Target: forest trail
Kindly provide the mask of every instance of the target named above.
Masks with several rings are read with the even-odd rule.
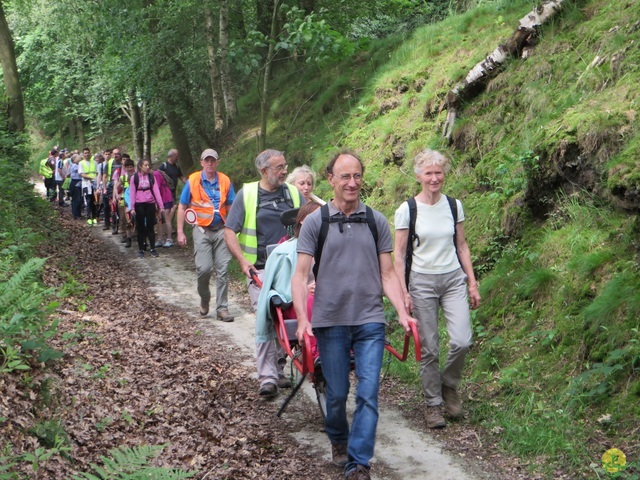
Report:
[[[233,344],[248,367],[255,367],[255,315],[250,312],[246,290],[236,282],[230,285],[229,311],[235,318],[234,323],[224,323],[216,320],[212,311],[207,317],[201,318],[197,311],[199,299],[196,289],[195,268],[191,258],[177,246],[167,249],[159,249],[160,258],[152,258],[148,255],[141,259],[134,257],[135,248],[127,249],[119,242],[120,236],[114,236],[97,228],[91,230],[106,242],[111,242],[134,264],[135,268],[150,290],[160,300],[181,308],[197,323],[200,330],[209,338],[212,346]],[[423,480],[436,479],[479,480],[497,477],[482,472],[478,467],[462,463],[462,459],[444,451],[442,444],[431,436],[412,427],[399,411],[381,403],[375,454],[372,471],[374,479]],[[305,382],[302,395],[298,392],[283,415],[289,417],[296,417],[294,423],[300,426],[299,431],[291,431],[291,435],[313,453],[330,462],[330,444],[322,430],[319,410],[316,404],[315,393],[309,382]],[[273,404],[273,422],[279,421],[275,413],[291,390],[282,390]],[[260,401],[257,394],[257,379],[247,380],[255,385],[256,401]],[[215,279],[211,279],[212,296],[215,300]],[[292,408],[294,404],[302,404],[303,408]]]

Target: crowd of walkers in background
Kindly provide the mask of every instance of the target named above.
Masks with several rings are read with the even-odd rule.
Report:
[[[154,170],[148,160],[141,160],[135,163],[127,153],[121,152],[119,148],[106,149],[94,154],[86,146],[81,152],[54,147],[39,164],[39,174],[43,177],[46,195],[50,202],[57,202],[60,207],[70,207],[74,220],[84,220],[89,228],[102,223],[102,229],[115,235],[120,234],[125,247],[131,247],[135,236],[138,248],[138,256],[143,258],[147,249],[151,255],[157,257],[159,247],[168,248],[173,246],[173,233],[172,222],[177,207],[176,198],[176,189],[179,180],[187,181],[178,164],[179,152],[173,148],[169,151],[165,162],[159,163]]]

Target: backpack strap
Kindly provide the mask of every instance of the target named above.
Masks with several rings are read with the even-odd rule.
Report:
[[[314,257],[315,261],[313,268],[314,277],[317,281],[321,257],[325,242],[329,229],[330,223],[338,223],[340,232],[343,233],[343,223],[367,223],[375,244],[377,252],[378,238],[378,230],[373,211],[369,206],[366,206],[366,214],[365,218],[359,217],[347,217],[341,214],[331,217],[329,214],[329,208],[328,204],[324,204],[321,208],[321,218],[322,222],[318,237],[318,241]]]
[[[456,239],[457,233],[458,213],[456,199],[452,197],[445,195],[449,204],[451,211],[453,219],[454,228],[453,241],[454,246],[456,250],[456,255],[458,256],[457,246]]]
[[[420,241],[415,232],[415,227],[417,215],[417,204],[415,198],[411,197],[407,202],[409,210],[409,231],[406,248],[405,259],[405,284],[408,288],[413,255],[414,241],[417,241],[416,247],[420,245]]]
[[[135,172],[133,176],[133,181],[137,191],[139,188],[139,173]],[[149,184],[149,190],[152,190],[154,185],[154,175],[151,173],[148,174]],[[148,189],[143,189],[146,190]]]
[[[294,208],[294,203],[288,188],[286,185],[281,185],[281,197],[275,200],[267,201],[260,202],[257,206],[257,210],[266,206],[271,205],[276,209],[278,204],[286,202],[290,208]]]
[[[409,209],[409,232],[405,256],[405,284],[408,288],[409,283],[414,245],[414,241],[416,247],[420,245],[420,240],[415,231],[415,228],[417,216],[417,204],[415,198],[413,197],[407,200],[407,202]],[[458,256],[457,244],[456,241],[458,216],[457,203],[455,198],[445,195],[451,211],[453,219],[454,232],[452,238],[454,247],[456,251],[456,256]]]

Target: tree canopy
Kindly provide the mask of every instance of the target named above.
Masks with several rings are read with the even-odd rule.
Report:
[[[268,79],[283,72],[283,66],[293,62],[304,68],[321,68],[324,63],[352,53],[362,40],[410,29],[422,23],[440,18],[456,8],[463,8],[460,3],[446,0],[419,3],[408,0],[384,0],[373,2],[310,0],[220,0],[203,3],[193,0],[107,0],[99,2],[31,0],[13,0],[5,4],[16,45],[18,65],[28,114],[46,134],[71,144],[83,144],[89,139],[109,143],[109,128],[115,123],[130,121],[132,125],[132,142],[136,156],[149,155],[148,148],[140,145],[146,131],[164,122],[169,124],[175,144],[183,151],[183,159],[190,160],[190,150],[217,143],[235,120],[238,96],[255,88],[262,99],[264,116],[269,112]]]

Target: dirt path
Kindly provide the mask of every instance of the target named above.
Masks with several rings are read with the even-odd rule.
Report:
[[[254,316],[247,307],[246,292],[239,284],[230,289],[230,311],[237,319],[232,323],[217,322],[211,313],[202,320],[197,313],[199,299],[195,287],[196,283],[194,266],[187,252],[176,247],[169,249],[160,249],[160,257],[137,259],[134,248],[126,249],[119,241],[119,237],[97,229],[92,230],[105,241],[113,243],[133,264],[141,277],[158,299],[184,309],[186,315],[191,316],[205,336],[210,339],[212,345],[233,345],[233,349],[239,353],[248,367],[254,367],[254,347],[255,343]],[[464,464],[461,459],[444,451],[441,443],[432,437],[412,427],[399,411],[387,406],[381,407],[373,470],[374,478],[411,480],[448,479],[466,480],[496,478],[474,465]],[[284,415],[300,429],[291,431],[291,435],[312,453],[330,461],[330,445],[322,430],[319,411],[315,403],[315,393],[312,387],[306,382],[303,395],[297,395],[292,401]],[[273,404],[273,421],[278,422],[275,413],[289,391],[285,390]],[[257,394],[257,381],[255,381],[256,400],[259,401]],[[215,283],[212,279],[212,297]]]
[[[196,478],[221,479],[257,478],[272,479],[305,478],[323,479],[342,478],[341,470],[330,464],[330,449],[312,387],[307,383],[279,420],[275,415],[288,390],[271,403],[258,399],[254,357],[254,323],[244,285],[236,281],[230,287],[230,310],[237,320],[229,325],[199,314],[191,247],[160,249],[160,258],[137,259],[135,246],[126,250],[119,237],[70,219],[69,209],[53,207],[62,214],[55,223],[66,231],[71,241],[64,245],[50,244],[40,255],[53,256],[74,267],[78,281],[88,286],[85,292],[65,300],[60,307],[65,317],[60,326],[65,358],[54,371],[59,417],[72,442],[76,468],[85,468],[114,446],[170,443],[162,455],[162,463],[200,471]],[[463,420],[435,433],[426,428],[420,398],[387,378],[381,384],[381,407],[372,473],[374,479],[404,480],[421,479],[486,480],[529,479],[518,462],[507,458],[493,444],[483,445],[473,427]],[[54,262],[45,269],[44,278],[49,285],[59,285],[69,275]],[[30,401],[14,401],[16,424],[32,423]],[[68,478],[70,466],[63,462],[46,465],[51,478]],[[14,445],[28,447],[31,441],[26,435],[12,438]],[[35,384],[49,380],[36,378]]]

